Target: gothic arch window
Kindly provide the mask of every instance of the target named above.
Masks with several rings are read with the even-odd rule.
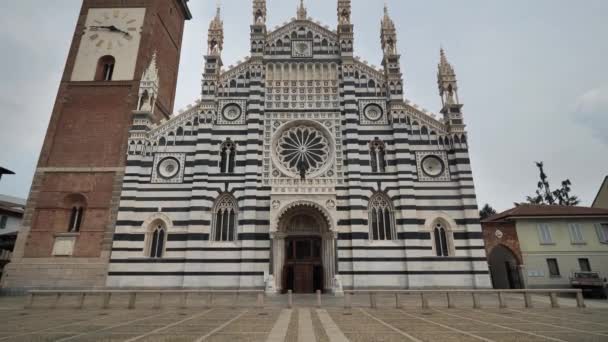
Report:
[[[114,57],[110,55],[107,55],[100,58],[98,62],[95,80],[100,81],[111,81],[113,77],[114,70],[116,61]]]
[[[212,236],[214,241],[223,242],[236,241],[237,225],[237,216],[238,214],[237,203],[234,197],[229,194],[224,194],[219,197],[214,206],[214,219]]]
[[[220,154],[220,173],[234,173],[236,160],[236,144],[229,138],[221,145]]]
[[[441,257],[446,257],[450,256],[451,235],[446,226],[443,222],[436,222],[433,228],[433,233],[434,247],[436,256]]]
[[[83,195],[79,194],[70,194],[65,198],[64,203],[65,207],[68,209],[69,217],[67,228],[67,231],[71,233],[76,233],[80,232],[82,224],[84,217],[86,206],[86,199]]]
[[[395,239],[394,219],[394,215],[390,199],[384,193],[376,193],[370,198],[369,207],[370,236],[372,240],[391,240]]]
[[[377,138],[375,138],[370,144],[370,163],[372,172],[377,173],[382,173],[386,172],[386,148],[384,142]]]
[[[149,243],[148,256],[151,258],[162,258],[164,255],[166,242],[167,238],[166,225],[161,220],[157,220],[152,223],[150,228],[149,235]]]

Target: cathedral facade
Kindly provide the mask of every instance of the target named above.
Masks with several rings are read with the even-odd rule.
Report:
[[[454,70],[441,49],[437,76],[442,108],[438,116],[421,109],[405,98],[395,25],[386,8],[381,27],[382,68],[373,67],[353,56],[354,38],[350,0],[338,0],[336,30],[311,21],[302,0],[292,21],[271,31],[266,28],[266,0],[253,0],[250,56],[231,67],[223,66],[224,28],[219,8],[209,27],[201,98],[184,111],[170,116],[166,112],[167,82],[174,93],[175,81],[165,75],[176,73],[176,66],[151,47],[143,58],[131,113],[132,123],[125,134],[124,165],[114,183],[113,219],[103,240],[107,245],[107,258],[98,261],[106,266],[97,283],[85,286],[120,288],[265,288],[268,293],[316,291],[339,293],[345,289],[391,288],[486,288],[490,284],[468,151],[469,147]],[[72,198],[81,205],[65,206],[66,226],[74,231],[85,231],[90,214],[88,194]],[[80,236],[61,235],[49,240],[50,260],[65,254],[74,256],[78,249]],[[19,269],[32,260],[26,253],[13,269],[4,286],[18,286]],[[102,77],[124,71],[105,59],[97,71]]]
[[[210,25],[201,100],[186,111],[156,126],[148,117],[153,110],[155,64],[145,73],[141,101],[131,133],[127,165],[106,285],[113,287],[151,286],[243,288],[264,286],[270,291],[311,292],[316,289],[338,292],[343,288],[488,287],[487,264],[479,226],[465,132],[454,72],[442,50],[438,78],[443,104],[443,120],[438,120],[404,100],[395,26],[386,10],[381,29],[384,69],[376,69],[353,57],[353,27],[350,21],[351,1],[339,1],[337,32],[310,21],[303,3],[292,21],[270,32],[265,27],[267,11],[265,1],[255,0],[251,25],[251,56],[235,66],[222,69],[223,25],[219,10]]]

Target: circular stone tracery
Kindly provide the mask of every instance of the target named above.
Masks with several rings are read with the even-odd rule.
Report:
[[[298,126],[287,129],[279,136],[277,146],[277,155],[282,165],[291,172],[295,174],[299,173],[302,166],[304,166],[307,174],[312,174],[317,172],[326,164],[330,154],[330,148],[328,140],[320,131],[313,127],[307,126]]]

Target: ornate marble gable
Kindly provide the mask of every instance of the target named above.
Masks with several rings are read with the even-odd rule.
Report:
[[[277,40],[284,39],[288,40],[297,39],[314,39],[315,41],[320,43],[324,40],[326,40],[328,44],[338,44],[338,38],[337,33],[324,26],[309,19],[305,20],[299,20],[293,19],[292,21],[279,27],[267,34],[267,44],[276,44]]]

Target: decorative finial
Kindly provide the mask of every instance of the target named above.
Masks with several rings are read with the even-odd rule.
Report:
[[[390,15],[388,13],[388,4],[386,0],[384,3],[384,12],[385,16],[386,16]]]
[[[297,19],[300,20],[306,20],[307,18],[307,11],[304,4],[304,0],[300,0],[300,4],[297,13]]]

